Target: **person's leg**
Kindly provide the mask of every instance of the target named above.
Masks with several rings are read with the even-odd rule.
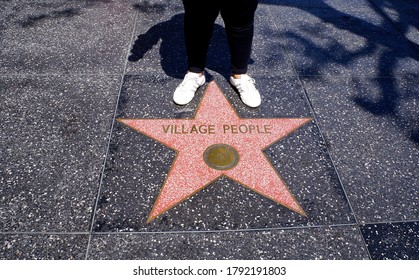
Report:
[[[237,90],[243,103],[250,107],[258,107],[261,103],[261,97],[259,91],[256,89],[254,80],[246,74],[248,69],[248,64],[250,57],[252,46],[254,30],[254,18],[258,3],[258,0],[231,0],[227,1],[224,1],[221,10],[221,14],[223,18],[230,49],[231,59],[232,76],[230,78],[230,82]]]
[[[205,83],[205,77],[204,72],[208,48],[212,35],[214,23],[219,13],[219,5],[220,0],[206,1],[205,2],[196,0],[182,0],[185,12],[184,21],[185,44],[187,53],[188,63],[188,71],[180,85],[176,89],[173,95],[174,102],[179,105],[186,105],[193,99],[198,88]]]
[[[224,20],[227,37],[230,49],[232,71],[233,75],[238,74],[238,75],[247,73],[248,63],[250,58],[254,32],[254,16],[258,4],[258,0],[229,0],[222,3],[221,14]]]
[[[194,0],[182,0],[185,12],[184,21],[184,26],[185,42],[188,60],[188,72],[200,73],[204,71],[207,55],[209,45],[212,35],[215,21],[219,13],[219,1],[217,0],[208,1]]]

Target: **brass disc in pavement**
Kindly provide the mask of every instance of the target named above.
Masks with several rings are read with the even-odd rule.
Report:
[[[204,153],[204,160],[208,166],[214,169],[219,170],[226,170],[231,169],[237,165],[239,161],[239,155],[237,151],[232,147],[226,144],[216,144],[207,148]]]

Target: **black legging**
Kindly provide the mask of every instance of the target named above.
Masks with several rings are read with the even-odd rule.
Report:
[[[254,16],[259,0],[182,0],[184,5],[185,13],[184,25],[186,49],[188,58],[189,72],[201,73],[204,69],[209,45],[212,35],[215,20],[220,12],[224,21],[227,38],[229,44],[231,59],[232,74],[246,74],[248,63],[250,57],[254,30]]]

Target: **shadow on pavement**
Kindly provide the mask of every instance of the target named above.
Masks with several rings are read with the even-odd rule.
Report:
[[[317,1],[265,0],[260,0],[260,4],[291,7],[305,12],[319,20],[321,24],[313,26],[310,22],[299,21],[297,31],[284,28],[278,33],[279,37],[298,46],[298,55],[303,57],[309,63],[297,66],[297,72],[302,75],[317,75],[328,71],[330,65],[342,69],[350,69],[351,65],[355,65],[361,62],[370,68],[363,70],[364,65],[360,65],[362,71],[361,76],[370,76],[368,71],[373,72],[373,77],[379,77],[371,80],[379,89],[379,96],[365,93],[353,97],[351,101],[357,106],[374,115],[388,118],[399,127],[408,138],[416,144],[419,144],[419,112],[405,111],[405,103],[419,103],[418,91],[409,87],[405,92],[401,89],[396,77],[410,77],[417,78],[418,74],[412,64],[419,60],[418,50],[419,46],[404,36],[407,31],[417,27],[417,23],[411,23],[404,16],[406,7],[394,1],[377,0],[362,8],[370,13],[375,17],[380,17],[384,19],[380,24],[368,21],[348,12],[343,12],[321,0]],[[186,69],[186,58],[183,39],[183,14],[176,14],[171,19],[153,26],[145,33],[138,36],[132,48],[129,61],[138,61],[155,45],[161,40],[160,54],[162,67],[167,75],[177,78],[182,78]],[[222,25],[216,24],[207,60],[207,68],[218,72],[224,76],[229,76],[229,50]],[[143,1],[133,6],[141,13],[157,13],[166,11],[168,4],[152,4],[148,1]],[[340,34],[349,34],[358,38],[363,38],[363,44],[352,48],[352,42],[347,40],[342,42],[335,37]],[[384,13],[384,8],[391,8],[399,20],[395,22]],[[374,69],[364,61],[373,59]],[[273,46],[272,51],[279,51],[283,48]],[[308,5],[304,6],[304,3],[316,3],[315,7]],[[409,68],[403,69],[407,60]],[[318,30],[326,26],[328,30]]]

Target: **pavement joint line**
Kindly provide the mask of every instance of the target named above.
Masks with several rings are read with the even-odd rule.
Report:
[[[359,224],[360,226],[373,225],[388,224],[392,224],[409,223],[413,223],[418,222],[419,224],[419,219],[415,219],[411,220],[406,220],[398,221],[400,220],[390,221],[382,221],[368,222],[364,222]]]
[[[33,77],[31,76],[48,77],[52,77],[56,76],[59,77],[63,76],[72,77],[84,77],[82,76],[91,77],[113,77],[122,75],[120,73],[110,74],[88,74],[90,73],[85,74],[65,73],[38,73],[40,74],[32,73],[0,73],[0,76],[14,76],[18,77],[22,76],[23,77],[28,76]]]
[[[347,224],[322,225],[308,226],[282,227],[266,228],[245,229],[217,230],[201,230],[183,231],[179,230],[173,231],[144,231],[122,232],[94,232],[93,235],[127,235],[136,234],[141,235],[164,234],[200,234],[213,233],[211,234],[218,233],[233,233],[260,232],[290,230],[316,229],[321,228],[335,228],[352,226],[353,227],[358,227],[360,226],[352,222]]]
[[[297,77],[308,78],[312,77],[327,78],[349,78],[372,79],[417,79],[418,75],[414,74],[410,74],[406,73],[396,74],[389,76],[363,75],[350,75],[352,74],[344,75],[329,75],[321,74],[323,75],[307,74],[275,74],[259,72],[254,72],[251,76],[258,77],[262,76],[277,77]],[[10,76],[21,77],[59,77],[63,76],[72,77],[113,77],[120,76],[122,73],[108,74],[80,74],[68,73],[56,74],[58,73],[50,74],[18,73],[0,73],[0,77],[6,77]],[[158,74],[165,75],[165,73],[156,71],[155,72],[149,71],[144,71],[140,73],[130,73],[124,74],[125,77],[154,75]]]
[[[367,252],[369,259],[371,260],[373,259],[371,255],[369,248],[368,250],[368,245],[364,236],[362,233],[361,228],[361,226],[358,226],[357,229],[358,235],[360,236],[366,252]]]
[[[88,232],[42,232],[11,232],[5,231],[7,232],[0,232],[0,235],[87,235],[90,233]]]
[[[112,102],[116,102],[112,116],[112,109],[108,110],[110,114],[106,119],[105,138],[100,149],[103,156],[98,165],[101,169],[98,173],[99,178],[93,186],[93,191],[90,196],[92,209],[88,210],[85,218],[86,226],[82,227],[85,231],[53,231],[26,231],[28,227],[21,231],[0,231],[0,237],[11,238],[15,235],[17,240],[27,235],[29,239],[45,239],[56,236],[60,239],[66,240],[79,239],[83,240],[80,250],[81,259],[94,258],[95,238],[106,240],[106,234],[110,238],[126,238],[130,235],[142,239],[153,238],[153,235],[168,235],[172,240],[176,240],[176,233],[181,238],[195,234],[200,238],[203,234],[224,235],[262,235],[266,234],[279,235],[293,231],[311,234],[315,237],[324,238],[328,236],[322,233],[343,233],[355,238],[358,242],[358,250],[366,250],[365,258],[373,259],[374,255],[367,246],[372,244],[368,240],[370,232],[374,232],[374,227],[380,227],[393,229],[391,233],[404,234],[401,230],[413,223],[415,227],[419,221],[417,214],[412,216],[403,212],[385,215],[383,221],[376,217],[361,218],[362,210],[355,213],[346,191],[350,192],[349,185],[344,185],[341,179],[345,178],[344,171],[339,175],[340,166],[338,162],[339,154],[336,150],[324,145],[326,141],[327,129],[323,131],[327,126],[319,122],[324,116],[318,106],[313,106],[316,91],[311,91],[308,85],[310,79],[325,79],[326,85],[343,79],[367,81],[373,83],[401,82],[405,81],[410,83],[418,79],[417,67],[399,70],[395,65],[390,73],[379,74],[361,72],[352,74],[353,70],[335,71],[341,73],[321,74],[322,71],[306,71],[300,67],[288,37],[279,32],[280,44],[276,47],[276,52],[283,52],[285,65],[289,63],[287,73],[283,74],[271,73],[267,70],[261,69],[251,75],[255,77],[269,77],[273,79],[286,78],[292,80],[298,91],[303,90],[305,102],[310,108],[310,113],[313,118],[313,129],[318,131],[315,138],[325,147],[319,148],[330,163],[328,170],[336,175],[336,187],[342,189],[341,199],[346,202],[349,207],[345,211],[348,217],[339,224],[340,218],[314,221],[305,224],[289,220],[291,226],[281,223],[276,227],[261,228],[256,224],[257,228],[246,228],[246,223],[241,227],[233,226],[226,229],[216,230],[210,225],[208,230],[185,226],[185,230],[174,227],[174,230],[156,227],[156,232],[151,228],[138,226],[137,231],[111,231],[95,232],[95,221],[98,216],[99,201],[102,193],[107,186],[106,181],[106,167],[111,154],[110,147],[114,133],[115,125],[115,118],[118,113],[118,106],[123,96],[123,87],[128,77],[153,77],[170,79],[172,81],[178,79],[167,73],[160,67],[151,65],[152,69],[129,71],[130,67],[129,56],[138,31],[138,22],[142,16],[147,16],[148,12],[135,11],[129,14],[127,29],[119,47],[120,54],[117,71],[109,69],[105,64],[105,71],[98,71],[94,73],[69,72],[37,73],[37,71],[25,73],[21,71],[14,73],[0,73],[0,77],[7,80],[34,79],[78,78],[82,80],[99,78],[106,79],[115,79],[112,83],[116,88],[111,94],[112,100],[110,104],[112,108]],[[392,31],[391,39],[397,40],[408,50],[403,50],[409,53],[419,50],[419,45],[407,37],[410,35],[403,33],[404,20],[391,19],[392,14],[387,13],[386,7],[374,0],[368,0],[363,7],[348,7],[348,11],[362,11],[376,13],[382,16],[383,24],[388,24]],[[277,2],[261,4],[267,13],[267,20],[262,21],[273,27],[275,33],[282,30],[281,21],[275,22],[275,9],[287,8],[310,11],[316,10],[335,10],[334,6],[326,3],[324,7],[316,7],[295,3],[285,4]],[[124,43],[129,43],[125,60],[121,59],[125,52]],[[215,71],[213,77],[224,76],[223,72]],[[132,0],[121,0],[128,5],[133,4]],[[36,6],[45,0],[34,0]],[[304,74],[304,72],[313,72],[319,74]],[[337,11],[347,11],[336,7]],[[409,55],[414,61],[416,56]],[[177,70],[175,74],[184,73]],[[415,187],[410,184],[405,187]],[[340,62],[339,66],[346,65]],[[375,26],[381,27],[381,23]],[[411,198],[417,199],[417,195]],[[131,27],[131,38],[129,33]]]
[[[333,7],[329,6],[316,6],[302,5],[296,4],[292,5],[280,4],[278,6],[286,7],[297,8],[302,8],[315,9],[332,10],[333,10]],[[367,11],[370,9],[366,8],[356,7],[358,8],[351,8],[350,11]],[[269,6],[269,4],[265,5],[268,6]]]
[[[415,74],[398,74],[390,76],[384,76],[364,75],[309,75],[303,74],[305,75],[298,75],[301,77],[320,77],[329,78],[327,77],[336,78],[351,78],[370,79],[395,79],[399,78],[406,79],[413,79],[413,78],[417,79],[417,75]]]
[[[303,90],[306,101],[310,108],[311,113],[313,117],[314,123],[317,127],[319,131],[320,136],[323,142],[323,143],[327,143],[325,138],[316,113],[312,104],[308,96],[307,91],[302,80],[299,75],[286,44],[283,48],[284,48],[286,57],[290,61],[293,71],[296,75],[299,83]],[[325,144],[325,149],[330,159],[331,164],[333,169],[336,174],[339,183],[342,189],[345,198],[348,204],[352,216],[357,224],[360,224],[352,206],[351,201],[350,201],[344,185],[336,166],[335,161],[333,154]],[[277,30],[279,30],[279,26],[276,23],[270,9],[268,8],[269,16],[274,25]],[[287,42],[286,38],[282,39]]]
[[[413,74],[397,74],[390,76],[363,75],[350,75],[352,74],[344,75],[325,75],[303,74],[297,74],[299,75],[291,74],[273,74],[269,73],[269,74],[261,72],[253,72],[251,77],[293,77],[308,78],[312,77],[316,78],[348,78],[371,79],[417,79],[419,75]],[[129,77],[142,76],[146,76],[149,74],[155,75],[157,74],[166,75],[162,72],[150,72],[144,71],[140,73],[128,73],[123,76]],[[181,80],[180,78],[175,80]]]
[[[401,221],[389,221],[371,222],[356,224],[357,223],[340,224],[322,225],[300,226],[283,227],[263,228],[242,229],[220,230],[187,230],[183,231],[179,230],[173,231],[144,231],[122,232],[92,232],[91,235],[116,235],[145,234],[143,235],[152,234],[189,234],[210,233],[243,232],[257,232],[272,231],[285,230],[304,229],[327,228],[335,228],[351,226],[355,227],[359,227],[371,225],[392,224],[412,223],[419,222],[419,220],[403,220]],[[45,235],[89,235],[91,232],[48,232],[44,231],[38,232],[31,231],[27,232],[23,231],[14,232],[10,231],[6,231],[4,232],[0,232],[0,235],[38,235],[36,234]]]
[[[123,70],[121,74],[121,77],[118,94],[116,100],[113,116],[111,120],[111,126],[109,131],[108,138],[105,155],[102,166],[102,170],[100,175],[100,179],[94,206],[91,217],[91,221],[89,233],[88,242],[86,248],[85,256],[85,260],[87,260],[89,256],[89,251],[91,242],[92,234],[94,230],[96,213],[99,200],[102,188],[106,168],[106,164],[108,159],[114,126],[116,121],[116,115],[118,110],[119,102],[125,78],[125,75],[129,59],[128,60],[136,29],[136,24],[140,13],[135,13],[132,22],[132,29],[130,39],[128,43],[127,50],[125,58],[125,62]]]

